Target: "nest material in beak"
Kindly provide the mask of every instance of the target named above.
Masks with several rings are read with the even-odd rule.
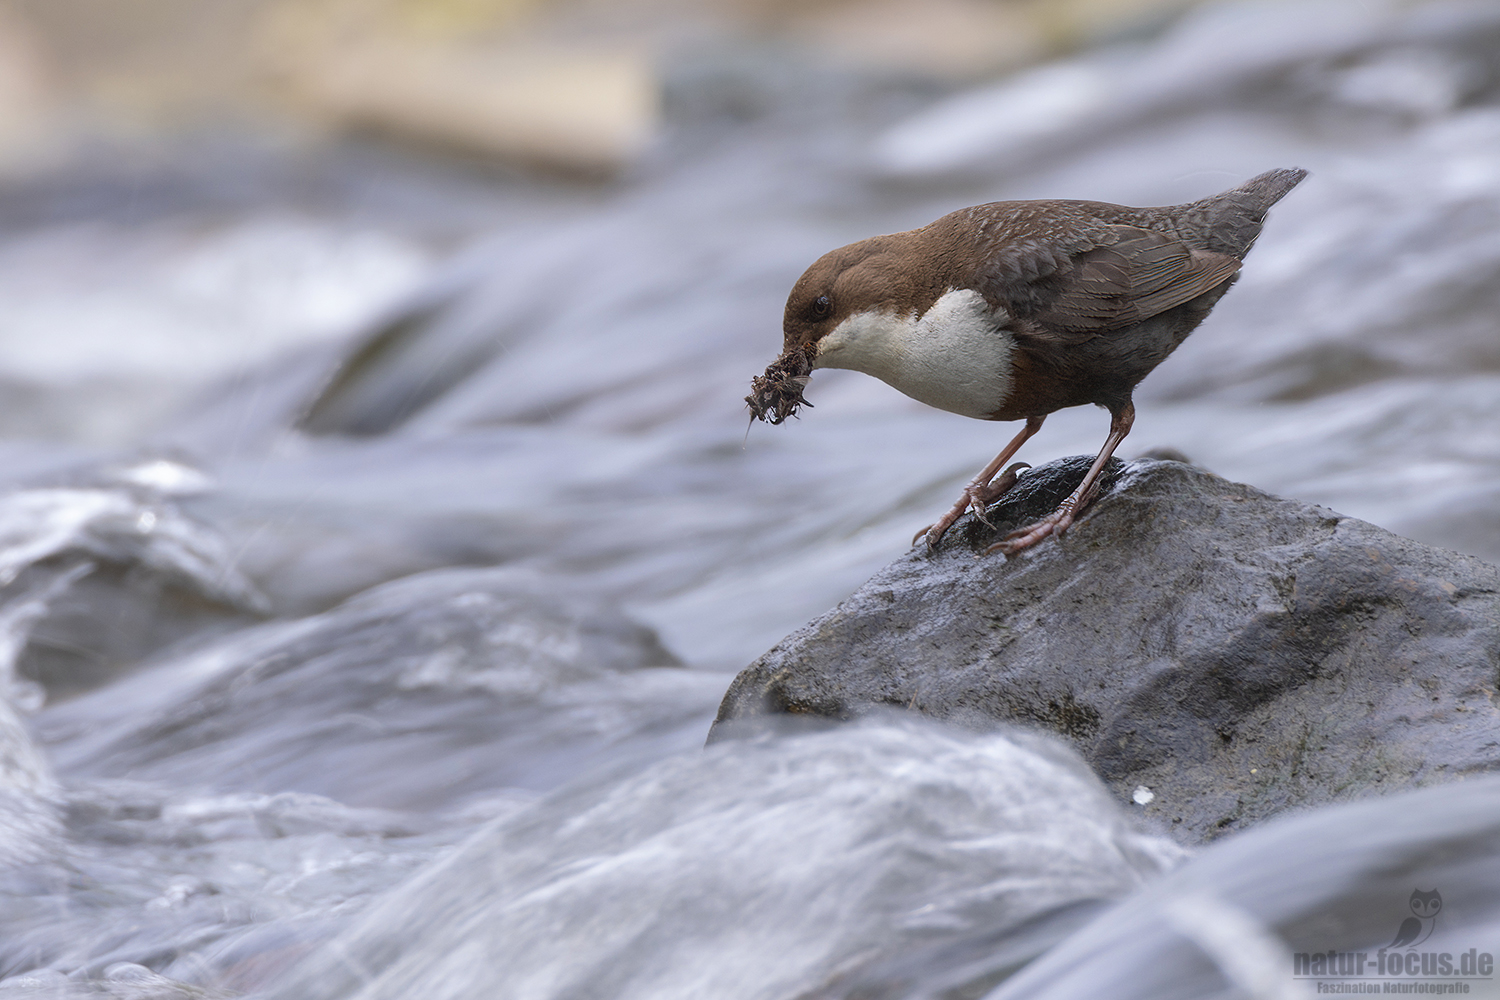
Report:
[[[812,364],[804,348],[785,352],[767,368],[765,373],[752,379],[752,393],[745,400],[754,418],[776,425],[795,415],[800,406],[813,407],[803,397],[802,392],[810,380]]]

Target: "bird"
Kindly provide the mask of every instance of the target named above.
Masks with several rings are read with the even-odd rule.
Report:
[[[1106,441],[1079,486],[1044,519],[1010,532],[985,551],[1012,555],[1066,531],[1094,496],[1101,472],[1134,423],[1134,388],[1196,329],[1236,279],[1271,207],[1307,176],[1305,169],[1269,170],[1230,190],[1186,204],[1141,208],[1081,200],[1001,201],[960,209],[916,230],[874,237],[831,251],[814,262],[793,285],[783,313],[783,352],[752,385],[746,400],[752,418],[779,425],[797,412],[814,369],[852,369],[877,377],[914,399],[949,412],[990,421],[1025,421],[1019,432],[968,485],[949,511],[915,536],[933,550],[966,509],[988,524],[986,508],[1013,486],[1026,463],[1006,464],[1054,411],[1094,403],[1111,414]]]

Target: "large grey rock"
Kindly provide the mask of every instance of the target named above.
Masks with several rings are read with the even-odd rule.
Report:
[[[1500,656],[1500,570],[1472,557],[1428,547],[1323,508],[1271,496],[1182,463],[1147,461],[1117,471],[1118,482],[1061,541],[1047,541],[1014,560],[974,556],[995,534],[969,517],[936,556],[917,549],[874,577],[844,603],[779,643],[740,674],[723,701],[711,740],[733,732],[735,721],[777,711],[849,718],[874,705],[896,705],[941,718],[1027,721],[1066,735],[1122,798],[1144,785],[1154,796],[1143,808],[1186,840],[1204,840],[1294,807],[1454,779],[1500,764],[1500,717],[1495,702]],[[1082,471],[1080,458],[1034,470],[990,515],[1003,528],[1044,512]]]

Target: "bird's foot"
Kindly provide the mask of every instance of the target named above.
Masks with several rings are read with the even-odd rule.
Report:
[[[991,554],[997,551],[1009,556],[1035,545],[1050,535],[1061,536],[1072,525],[1078,512],[1070,497],[1050,514],[1035,523],[1008,533],[1005,537],[985,550],[985,555]]]
[[[954,507],[936,522],[919,530],[912,538],[912,546],[916,544],[925,537],[929,551],[934,551],[947,531],[969,505],[970,501],[966,493]]]
[[[987,515],[987,509],[989,502],[985,494],[987,488],[971,486],[965,488],[965,496],[968,501],[968,506],[978,520],[993,530],[995,526],[989,519]]]
[[[935,550],[945,533],[967,509],[972,509],[976,517],[990,528],[995,527],[986,516],[987,507],[1015,486],[1021,470],[1030,468],[1029,463],[1019,462],[1013,464],[988,484],[970,483],[954,506],[935,523],[918,531],[912,539],[913,546],[926,535],[929,551]]]

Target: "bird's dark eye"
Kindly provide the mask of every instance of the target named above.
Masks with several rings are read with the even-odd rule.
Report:
[[[829,315],[832,309],[832,304],[828,295],[821,295],[812,302],[810,310],[814,318],[820,319]]]

